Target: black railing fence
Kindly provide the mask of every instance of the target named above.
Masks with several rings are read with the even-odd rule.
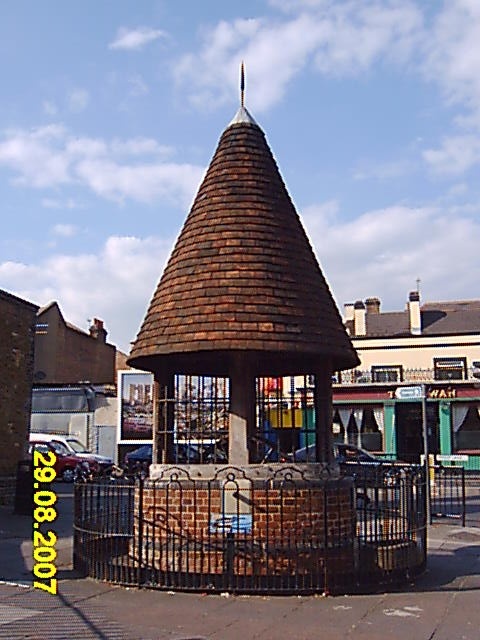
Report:
[[[162,480],[122,480],[75,484],[74,567],[85,575],[118,584],[161,589],[215,592],[278,593],[350,593],[381,588],[410,578],[424,569],[426,561],[426,510],[424,469],[419,466],[385,466],[380,469],[346,471],[346,478],[309,479],[296,467],[284,469],[280,475],[272,468],[269,478],[249,477],[249,471],[229,468],[210,480],[194,479],[181,469]]]
[[[449,518],[457,520],[464,526],[466,525],[466,477],[464,467],[445,466],[435,465],[429,467],[430,511],[430,521],[432,522],[437,518]]]

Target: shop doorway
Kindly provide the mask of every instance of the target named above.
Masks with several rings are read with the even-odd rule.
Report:
[[[422,419],[422,402],[404,402],[396,404],[395,413],[397,458],[403,461],[416,464],[420,463],[420,457],[424,452],[424,443]],[[435,404],[426,402],[426,422],[428,438],[428,450],[429,454],[435,454],[439,452],[439,431],[438,408]]]
[[[422,417],[422,406],[420,402],[405,402],[396,404],[395,412],[396,432],[396,441],[397,457],[401,460],[411,463],[420,463],[420,456],[423,452]]]

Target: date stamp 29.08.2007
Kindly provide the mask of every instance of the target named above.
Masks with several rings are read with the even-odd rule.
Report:
[[[56,477],[54,466],[56,462],[56,456],[52,451],[46,452],[33,451],[33,471],[34,487],[33,500],[34,504],[33,513],[33,572],[35,579],[34,588],[41,589],[53,595],[57,594],[57,582],[56,575],[57,571],[56,562],[57,552],[55,547],[57,540],[57,534],[50,529],[41,531],[41,527],[47,526],[55,520],[57,516],[55,505],[57,501],[57,496],[51,484]]]

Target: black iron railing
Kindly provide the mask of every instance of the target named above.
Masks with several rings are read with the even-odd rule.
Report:
[[[430,479],[429,478],[430,496],[430,522],[437,518],[448,518],[458,520],[464,527],[466,523],[466,488],[465,471],[463,467],[444,466],[437,465],[429,467]]]
[[[163,480],[152,481],[142,479],[77,484],[75,488],[74,567],[85,575],[119,584],[153,588],[216,592],[283,593],[352,593],[386,586],[411,577],[424,569],[426,560],[425,480],[422,467],[414,466],[394,467],[388,464],[384,469],[362,475],[355,471],[354,485],[348,472],[346,478],[307,479],[300,470],[285,468],[262,480],[248,477],[248,472],[229,468],[212,480],[194,480],[180,469]]]

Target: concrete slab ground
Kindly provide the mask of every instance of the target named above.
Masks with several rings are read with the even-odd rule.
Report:
[[[72,486],[56,484],[59,514],[55,526],[59,539],[57,545],[59,590],[54,596],[32,588],[32,522],[28,516],[13,515],[11,508],[0,507],[0,639],[77,640],[95,638],[103,640],[344,640],[406,640],[480,640],[480,526],[480,522],[468,521],[469,526],[462,528],[457,521],[441,521],[430,526],[428,534],[428,564],[426,572],[413,583],[393,592],[362,595],[326,597],[320,596],[244,596],[210,595],[130,589],[78,577],[72,569],[72,523],[73,507]]]

